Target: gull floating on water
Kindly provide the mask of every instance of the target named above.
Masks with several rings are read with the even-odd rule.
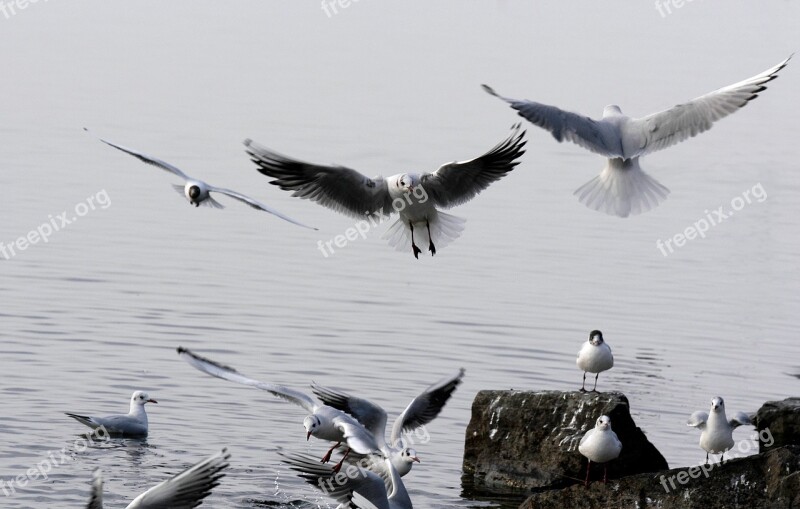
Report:
[[[174,189],[185,196],[191,205],[198,207],[202,205],[221,209],[225,207],[210,196],[212,192],[223,194],[240,201],[255,209],[267,212],[296,225],[311,229],[316,229],[303,224],[283,214],[271,207],[233,190],[213,186],[202,181],[188,176],[183,171],[169,163],[142,153],[132,149],[121,146],[101,138],[99,138],[101,142],[135,157],[144,163],[152,165],[167,171],[179,177],[185,181],[185,185],[173,185]]]
[[[585,385],[586,373],[588,372],[597,374],[592,392],[596,392],[597,381],[600,373],[612,368],[614,363],[613,355],[610,346],[605,342],[601,331],[597,330],[590,331],[589,340],[584,345],[579,352],[576,362],[577,366],[584,372],[581,392],[586,392]]]
[[[351,450],[359,454],[381,454],[380,447],[371,433],[353,417],[341,411],[318,402],[302,392],[284,386],[266,383],[246,377],[232,368],[196,354],[182,347],[178,347],[177,351],[182,359],[197,369],[215,377],[267,391],[275,396],[295,404],[305,409],[310,414],[303,421],[307,440],[312,436],[322,440],[336,442],[328,451],[322,459],[323,463],[328,462],[333,452],[341,443],[346,442],[348,449],[343,457],[334,468],[337,473]]]
[[[302,454],[288,454],[278,451],[291,469],[295,470],[309,484],[315,487],[339,503],[337,509],[354,507],[362,509],[412,509],[412,502],[399,474],[389,458],[382,459],[387,478],[383,477],[372,470],[361,465],[351,465],[346,468],[347,475],[336,474],[331,467],[319,463],[312,457]]]
[[[606,165],[598,176],[579,188],[574,193],[587,207],[621,217],[648,211],[666,198],[669,190],[644,172],[639,165],[640,157],[676,144],[711,128],[713,123],[737,111],[759,95],[787,64],[791,56],[779,64],[753,77],[717,90],[666,110],[639,118],[625,116],[618,105],[606,106],[601,119],[597,120],[533,101],[512,99],[501,96],[488,86],[482,85],[485,91],[505,101],[522,116],[534,124],[549,131],[557,141],[571,141],[588,150],[608,158]]]
[[[331,209],[365,221],[379,217],[381,221],[396,211],[400,217],[383,236],[399,251],[411,249],[416,259],[422,251],[416,243],[427,244],[431,255],[435,255],[437,250],[459,237],[463,227],[464,219],[441,212],[438,208],[451,208],[469,201],[491,184],[503,177],[518,164],[517,160],[524,152],[524,133],[518,123],[507,138],[482,156],[470,160],[444,164],[432,173],[406,173],[393,175],[387,178],[378,176],[371,179],[356,171],[342,166],[326,166],[306,163],[281,155],[248,139],[244,143],[259,172],[275,179],[270,182],[284,190],[293,191],[293,196],[309,199]]]
[[[612,432],[610,418],[604,415],[597,419],[595,427],[587,432],[581,439],[578,449],[581,454],[587,458],[587,472],[585,482],[588,487],[590,468],[592,462],[604,464],[604,474],[603,483],[607,482],[607,463],[619,457],[622,449],[622,444],[613,430]]]
[[[709,461],[709,453],[716,454],[721,452],[721,461],[724,457],[724,453],[735,445],[732,434],[734,429],[739,426],[752,424],[751,420],[748,415],[743,412],[738,412],[729,421],[726,416],[724,400],[720,397],[714,397],[711,402],[710,413],[703,411],[697,411],[692,414],[687,422],[688,426],[695,427],[701,430],[700,445],[706,452],[706,465]]]
[[[200,462],[169,479],[149,489],[134,499],[125,509],[190,509],[202,505],[203,499],[211,494],[212,489],[219,485],[219,480],[225,475],[221,471],[229,466],[228,462],[230,455],[226,449]],[[103,509],[103,483],[101,470],[97,469],[94,474],[91,497],[86,509]]]
[[[146,436],[148,433],[148,420],[144,405],[147,403],[158,403],[153,399],[145,391],[136,391],[131,395],[129,413],[124,415],[111,415],[103,417],[93,417],[69,413],[66,414],[94,430],[104,428],[108,433],[129,436]]]
[[[324,387],[317,384],[312,384],[312,391],[323,403],[352,415],[370,431],[378,443],[383,454],[390,459],[400,476],[405,476],[411,469],[414,462],[420,462],[415,450],[404,446],[402,434],[410,432],[429,423],[437,417],[464,377],[464,369],[460,369],[457,374],[444,378],[430,386],[415,398],[410,403],[395,421],[391,430],[390,443],[385,442],[385,432],[387,421],[387,413],[384,409],[368,400],[352,396],[344,392]]]

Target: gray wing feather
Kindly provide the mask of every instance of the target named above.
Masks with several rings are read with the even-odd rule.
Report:
[[[265,204],[240,193],[229,189],[216,187],[208,185],[209,191],[221,193],[238,200],[253,208],[267,212],[296,225],[315,230],[318,229],[306,225],[295,220],[285,215],[273,208]]]
[[[186,174],[176,167],[164,161],[147,155],[140,152],[111,142],[101,138],[98,138],[101,142],[135,157],[144,163],[149,164],[170,172],[186,180],[190,179]],[[85,132],[89,132],[88,128],[84,128]]]
[[[462,367],[455,375],[444,378],[429,387],[412,401],[394,423],[391,434],[391,445],[396,447],[403,432],[407,432],[429,423],[436,418],[461,382],[465,372]]]
[[[354,217],[363,218],[367,215],[382,213],[388,215],[392,212],[392,202],[385,179],[381,176],[371,179],[354,170],[345,167],[316,165],[295,160],[272,151],[248,139],[244,143],[252,160],[258,167],[259,172],[275,179],[270,182],[284,190],[293,191],[293,196],[309,199],[335,211]]]
[[[557,107],[543,104],[532,101],[511,99],[499,95],[490,86],[482,85],[486,92],[497,97],[506,102],[524,118],[534,124],[550,132],[557,141],[570,141],[590,151],[609,157],[620,157],[622,149],[619,136],[610,125],[581,115],[563,110]]]
[[[210,495],[213,488],[219,485],[219,481],[225,474],[221,471],[229,466],[230,455],[225,448],[222,451],[196,464],[173,477],[155,486],[139,496],[129,505],[126,509],[160,509],[164,508],[177,509],[190,509],[201,505],[203,499]]]
[[[749,415],[743,412],[737,412],[729,421],[729,425],[733,428],[743,425],[753,425],[752,421]]]
[[[699,429],[705,428],[708,418],[708,413],[705,411],[697,411],[692,414],[687,422],[687,426],[696,427]]]
[[[384,409],[377,405],[365,399],[355,397],[341,391],[321,386],[312,382],[312,392],[325,404],[342,411],[352,416],[366,428],[375,438],[379,443],[385,439],[385,431],[387,420],[387,415]]]
[[[424,189],[432,199],[435,204],[444,208],[450,208],[464,203],[470,200],[494,182],[502,178],[518,164],[517,159],[525,152],[523,148],[526,143],[524,139],[525,131],[520,132],[520,124],[516,124],[512,129],[512,133],[504,140],[483,155],[467,161],[449,163],[442,166],[434,172],[422,176],[421,181]]]
[[[637,155],[642,155],[669,147],[712,128],[713,123],[737,111],[745,106],[767,88],[765,84],[777,78],[777,73],[786,66],[791,56],[779,64],[758,75],[722,88],[683,104],[679,104],[667,110],[638,119],[633,120],[628,129],[640,130],[645,137],[645,145]]]
[[[249,386],[255,387],[269,392],[275,396],[296,404],[307,410],[308,412],[313,413],[318,406],[316,402],[309,396],[299,391],[282,386],[261,382],[257,380],[249,378],[239,373],[233,368],[216,362],[196,354],[182,347],[178,347],[177,351],[182,359],[197,369],[210,375],[236,383]]]

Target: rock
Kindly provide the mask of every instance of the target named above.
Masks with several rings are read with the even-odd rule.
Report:
[[[534,392],[514,391],[480,391],[473,402],[471,419],[466,432],[462,485],[468,495],[477,495],[518,493],[535,489],[563,487],[583,481],[587,460],[577,450],[580,439],[586,431],[594,427],[596,419],[602,415],[609,415],[613,429],[624,445],[619,459],[608,463],[609,478],[668,469],[667,462],[631,419],[627,398],[621,392],[592,393],[549,391]],[[593,465],[593,478],[602,477],[602,467]]]
[[[684,467],[654,474],[641,474],[624,478],[604,484],[600,482],[593,483],[588,489],[579,484],[564,489],[539,492],[532,495],[521,505],[519,509],[606,509],[619,507],[642,509],[652,508],[665,509],[787,509],[800,507],[800,446],[792,445],[765,453],[701,467]]]
[[[800,398],[794,397],[779,401],[768,401],[757,411],[755,422],[758,433],[760,453],[771,449],[793,444],[800,445]]]

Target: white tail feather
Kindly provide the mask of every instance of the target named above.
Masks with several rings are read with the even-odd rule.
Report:
[[[433,241],[437,251],[446,246],[459,237],[464,228],[466,220],[437,210],[428,220]],[[388,244],[398,251],[405,251],[412,252],[411,239],[411,230],[406,219],[401,218],[394,222],[381,237],[388,240]],[[427,251],[430,241],[426,221],[414,222],[414,240],[416,244],[423,252]]]
[[[660,204],[670,192],[667,188],[645,173],[639,165],[638,158],[626,160],[616,158],[609,160],[601,173],[596,177],[577,189],[574,193],[583,204],[592,209],[621,217],[625,217],[646,212]]]

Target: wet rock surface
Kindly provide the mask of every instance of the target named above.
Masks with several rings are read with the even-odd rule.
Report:
[[[758,411],[754,422],[759,433],[760,452],[788,445],[800,445],[800,398],[794,397],[779,401],[768,401]]]

